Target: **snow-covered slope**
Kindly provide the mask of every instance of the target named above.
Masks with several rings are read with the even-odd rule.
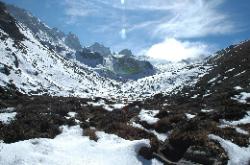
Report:
[[[71,95],[85,97],[104,95],[117,84],[116,82],[99,76],[98,74],[87,67],[82,65],[81,66],[71,61],[69,61],[49,49],[39,42],[30,30],[20,24],[14,24],[15,20],[10,20],[13,24],[7,24],[1,21],[1,25],[10,28],[16,25],[15,33],[25,36],[20,40],[10,34],[15,32],[9,32],[4,29],[0,29],[1,42],[0,43],[1,60],[0,64],[1,72],[0,71],[1,78],[0,82],[1,86],[14,85],[23,93],[36,94],[44,94],[70,96]],[[2,14],[8,16],[6,11]]]
[[[115,83],[110,80],[103,78],[99,76],[93,71],[85,67],[80,67],[74,63],[66,60],[60,56],[50,51],[37,41],[27,29],[22,31],[22,32],[28,39],[20,42],[19,45],[22,49],[13,46],[15,41],[9,37],[5,40],[0,43],[1,54],[3,57],[1,63],[1,68],[6,68],[9,73],[7,74],[1,73],[1,85],[14,84],[21,91],[25,93],[34,92],[36,91],[40,94],[46,93],[54,95],[69,95],[90,96],[95,95],[99,93],[101,94],[108,91]],[[2,31],[1,30],[1,35],[9,35]]]
[[[0,164],[4,164],[8,165],[13,164],[23,164],[62,165],[81,165],[84,163],[90,165],[106,165],[117,164],[118,160],[120,165],[139,164],[153,163],[153,165],[158,165],[163,164],[156,160],[146,160],[142,158],[139,159],[137,155],[139,149],[144,146],[149,146],[149,140],[137,140],[131,141],[123,139],[115,135],[107,134],[103,132],[98,132],[98,136],[99,138],[98,142],[91,140],[87,137],[83,137],[82,129],[78,126],[76,126],[69,128],[66,126],[60,127],[64,131],[54,139],[32,139],[15,143],[9,144],[5,144],[0,142],[0,158]],[[26,149],[26,152],[21,152]]]
[[[32,15],[32,14],[25,10],[12,5],[6,5],[6,8],[11,15],[20,23],[24,26],[27,27],[37,40],[39,41],[45,46],[61,55],[61,56],[66,57],[74,57],[74,53],[82,48],[80,42],[78,38],[75,34],[72,33],[66,34],[62,32],[56,28],[51,28],[44,23],[38,18]]]
[[[13,45],[15,41],[8,36],[5,32],[1,31],[1,35],[6,37],[6,39],[0,42],[1,55],[3,59],[0,64],[2,69],[0,82],[3,87],[9,84],[14,84],[18,89],[24,93],[37,94],[45,94],[67,96],[79,96],[83,97],[96,96],[103,96],[101,97],[111,96],[116,98],[134,100],[134,99],[147,97],[162,92],[169,92],[174,89],[183,85],[190,84],[194,84],[199,77],[202,76],[209,67],[203,67],[203,65],[187,66],[176,66],[179,68],[174,68],[175,66],[170,67],[170,69],[163,70],[153,76],[143,78],[136,81],[130,81],[123,84],[107,78],[102,77],[92,69],[82,65],[78,65],[76,62],[67,60],[46,48],[30,33],[28,29],[25,29],[19,25],[20,29],[22,29],[22,33],[28,38],[20,42],[21,49],[14,46]],[[4,70],[8,70],[9,73],[5,73]]]
[[[195,85],[195,84],[200,77],[201,77],[208,72],[207,71],[212,67],[210,65],[198,64],[191,65],[187,65],[182,63],[176,64],[169,64],[158,68],[158,73],[152,76],[147,77],[140,79],[136,81],[130,81],[122,85],[121,90],[124,95],[125,96],[129,98],[132,97],[138,98],[140,97],[142,98],[149,97],[158,93],[166,93],[170,92],[174,90],[178,91],[182,89],[183,86],[190,86]]]

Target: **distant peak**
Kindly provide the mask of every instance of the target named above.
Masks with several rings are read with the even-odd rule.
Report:
[[[133,54],[131,50],[127,49],[124,49],[120,51],[119,54],[127,56],[133,56]]]
[[[109,47],[105,47],[105,46],[97,42],[94,43],[94,44],[88,47],[88,49],[92,51],[92,52],[96,52],[102,55],[103,56],[107,56],[111,54],[111,51]]]

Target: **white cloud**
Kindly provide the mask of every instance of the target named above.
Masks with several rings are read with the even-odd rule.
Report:
[[[226,34],[230,33],[234,30],[234,26],[227,16],[218,10],[217,9],[220,4],[224,2],[224,0],[212,0],[208,1],[202,0],[190,0],[188,1],[183,1],[187,3],[178,5],[170,10],[170,16],[171,14],[170,20],[168,16],[168,18],[163,18],[162,23],[158,24],[155,29],[154,32],[155,35],[164,35],[169,37],[182,38],[191,38],[204,37],[210,35]]]
[[[167,37],[182,38],[191,38],[204,37],[209,35],[228,34],[235,30],[234,24],[227,15],[217,8],[226,0],[164,0],[148,0],[144,1],[140,0],[126,0],[125,10],[136,12],[138,13],[139,21],[135,19],[134,14],[132,15],[128,12],[126,12],[126,19],[128,26],[128,31],[139,30],[146,30],[151,32],[155,38],[163,38]],[[95,15],[98,17],[102,17],[106,20],[110,20],[110,24],[122,19],[123,16],[119,13],[119,10],[124,10],[125,0],[90,0],[64,0],[65,5],[67,6],[66,11],[66,15],[68,15],[71,20],[76,17],[85,17],[91,15]],[[154,11],[146,15],[139,16],[142,10],[146,12]],[[159,16],[151,18],[150,14],[155,15]],[[102,26],[109,26],[108,23]]]
[[[195,58],[201,55],[202,55],[210,53],[208,49],[208,46],[205,44],[197,42],[190,42],[186,41],[184,42],[176,40],[178,39],[173,38],[169,38],[160,43],[154,45],[150,48],[148,50],[146,53],[146,55],[152,57],[152,58],[161,59],[169,61],[176,62],[180,61],[184,59],[191,58]]]

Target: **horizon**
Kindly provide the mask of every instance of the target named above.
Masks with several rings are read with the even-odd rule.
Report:
[[[239,2],[231,2],[224,0],[214,0],[210,1],[202,0],[197,1],[191,0],[170,2],[170,1],[150,0],[142,3],[139,1],[123,0],[119,1],[109,0],[102,1],[98,0],[94,0],[90,2],[85,0],[65,0],[61,1],[57,0],[53,1],[46,0],[41,2],[33,0],[3,0],[3,2],[25,9],[41,20],[51,28],[55,27],[66,33],[72,32],[78,36],[81,42],[82,46],[88,46],[96,42],[100,43],[111,48],[112,51],[118,52],[123,49],[131,49],[135,55],[146,55],[154,58],[177,62],[185,59],[198,57],[201,55],[209,55],[230,45],[235,44],[250,38],[250,24],[247,20],[250,13],[250,2],[243,1]]]

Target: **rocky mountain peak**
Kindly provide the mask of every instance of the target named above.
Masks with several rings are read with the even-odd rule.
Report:
[[[133,54],[131,50],[127,49],[124,49],[120,51],[119,54],[122,55],[129,56],[133,56]]]
[[[65,40],[65,44],[71,48],[75,50],[80,50],[82,47],[80,43],[79,39],[76,35],[71,32],[66,36]]]
[[[96,52],[102,55],[103,56],[107,56],[112,54],[110,48],[106,47],[103,45],[97,42],[94,43],[94,44],[88,47],[88,49],[92,51],[92,52]]]

